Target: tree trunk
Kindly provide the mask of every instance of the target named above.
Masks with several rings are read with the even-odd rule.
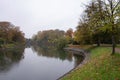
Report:
[[[112,55],[116,54],[115,53],[115,45],[116,47],[115,39],[114,35],[112,35]]]

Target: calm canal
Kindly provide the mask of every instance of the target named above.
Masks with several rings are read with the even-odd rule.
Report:
[[[82,62],[83,58],[82,56],[75,55],[70,52],[59,51],[50,49],[43,48],[37,47],[30,47],[21,50],[17,50],[7,51],[0,52],[0,80],[55,80],[57,79],[78,65]]]

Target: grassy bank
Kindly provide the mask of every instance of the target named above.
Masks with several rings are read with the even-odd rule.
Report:
[[[90,50],[91,53],[90,58],[90,59],[87,63],[80,68],[77,69],[73,71],[69,74],[63,78],[61,79],[64,80],[120,80],[120,54],[116,53],[116,54],[111,56],[110,53],[111,55],[111,48],[109,47],[97,47]]]

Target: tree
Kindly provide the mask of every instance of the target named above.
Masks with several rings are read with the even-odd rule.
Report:
[[[77,43],[84,44],[91,44],[92,42],[92,40],[89,28],[87,23],[83,22],[84,23],[80,22],[77,28],[77,31],[75,33],[75,37],[74,38],[76,42],[77,40]]]
[[[62,47],[66,45],[65,34],[65,32],[61,30],[55,29],[57,30],[50,30],[40,31],[36,34],[38,35],[34,35],[32,40],[38,44],[39,45],[44,45],[44,47],[49,47],[49,46],[53,47],[64,48]],[[60,43],[61,43],[61,44],[60,45]]]
[[[86,4],[86,8],[82,17],[82,19],[81,19],[77,28],[76,37],[75,36],[76,40],[80,40],[80,42],[86,43],[84,42],[88,43],[92,43],[93,41],[97,42],[98,46],[100,46],[101,34],[102,33],[100,29],[102,26],[102,21],[104,20],[104,16],[105,12],[103,6],[103,2],[101,0],[97,0],[95,1],[91,1],[87,6]],[[79,36],[80,35],[82,36]]]
[[[96,41],[99,47],[101,42],[106,43],[112,43],[112,54],[116,53],[115,52],[115,46],[118,41],[119,41],[120,37],[119,38],[120,32],[120,25],[119,27],[120,23],[120,0],[107,0],[107,2],[104,0],[97,0],[95,1],[91,1],[87,6],[86,4],[86,9],[85,9],[83,18],[79,23],[79,27],[77,27],[77,29],[76,33],[75,38],[77,41],[84,42],[87,38],[85,38],[85,36],[90,36],[91,34],[91,37],[87,37],[90,38],[91,38],[93,43],[96,43]],[[111,40],[110,38],[111,36]]]
[[[16,26],[15,26],[9,22],[0,22],[0,39],[2,44],[6,44],[18,42],[20,43],[24,43],[25,42],[24,33],[18,29],[20,28]]]
[[[102,0],[95,0],[97,1],[92,1],[87,5],[86,6],[86,10],[85,11],[87,23],[88,24],[90,28],[90,32],[93,37],[93,40],[97,40],[94,42],[97,42],[97,45],[100,46],[101,40],[101,32],[102,34],[101,28],[103,25],[103,21],[105,21],[105,15],[106,15],[103,2]]]
[[[72,28],[70,28],[66,31],[65,36],[66,38],[68,43],[73,43],[73,33],[74,33]]]
[[[115,50],[116,42],[115,37],[118,27],[117,23],[118,24],[119,24],[120,16],[120,0],[107,0],[107,2],[104,1],[104,2],[106,9],[107,14],[106,19],[106,24],[105,25],[106,29],[107,29],[111,32],[112,44],[112,54],[115,54]]]
[[[69,36],[71,39],[73,36],[73,30],[74,29],[70,28],[66,31],[66,36]]]

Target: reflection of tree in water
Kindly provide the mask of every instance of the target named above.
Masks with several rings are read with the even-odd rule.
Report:
[[[67,53],[72,54],[73,54],[72,57],[74,57],[74,65],[75,67],[79,65],[84,59],[84,55],[83,57],[82,52],[80,56],[80,52],[71,51],[67,51]]]
[[[80,64],[84,59],[85,58],[81,55],[74,54],[75,59],[74,57],[75,61],[74,67],[75,66],[76,66]]]
[[[8,50],[0,51],[0,72],[3,71],[8,71],[12,66],[16,64],[23,58],[24,58],[23,54],[24,52],[24,48],[20,48],[22,49],[12,50]]]
[[[66,54],[66,52],[62,50],[58,50],[54,48],[46,47],[39,47],[34,45],[32,48],[35,52],[38,52],[36,53],[40,56],[43,56],[51,58],[57,58],[63,60],[67,60],[72,61],[73,59],[73,57],[72,59],[73,55],[68,53],[68,51]]]
[[[73,54],[75,52],[71,51],[67,51],[67,52],[62,50],[58,50],[54,48],[46,47],[40,47],[36,45],[32,46],[33,51],[38,52],[36,53],[40,56],[43,56],[51,58],[58,58],[62,60],[66,60],[73,61],[74,58],[74,66],[76,66],[80,64],[84,59],[85,58],[81,55]]]

